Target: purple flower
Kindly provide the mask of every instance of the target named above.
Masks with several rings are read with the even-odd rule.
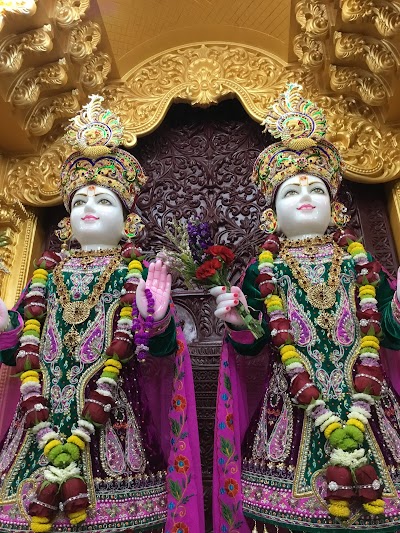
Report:
[[[197,220],[193,221],[194,220],[187,222],[187,228],[189,239],[189,244],[192,255],[195,261],[199,263],[203,262],[204,256],[204,250],[213,244],[211,236],[211,229],[209,224],[205,222],[201,222]]]

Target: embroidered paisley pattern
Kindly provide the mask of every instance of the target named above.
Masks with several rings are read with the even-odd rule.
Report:
[[[338,343],[344,346],[350,346],[354,343],[355,337],[355,317],[352,315],[348,296],[341,282],[339,289],[340,301],[338,309],[336,313],[337,318],[336,325],[334,329],[334,340]]]

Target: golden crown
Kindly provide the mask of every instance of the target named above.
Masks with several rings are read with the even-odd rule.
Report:
[[[341,157],[334,145],[324,139],[326,131],[326,118],[320,109],[312,102],[303,98],[300,92],[303,86],[291,82],[285,92],[280,95],[277,100],[271,107],[262,125],[276,138],[281,138],[280,142],[274,143],[261,152],[255,163],[252,176],[253,181],[258,185],[266,198],[268,205],[272,204],[278,187],[287,179],[300,173],[310,174],[319,177],[325,181],[330,189],[332,198],[335,197],[341,181]]]
[[[66,141],[77,149],[64,163],[61,170],[61,185],[63,198],[66,209],[70,211],[70,203],[75,192],[79,189],[89,184],[96,184],[113,190],[119,197],[129,212],[137,195],[147,179],[140,164],[134,156],[118,147],[123,137],[123,129],[118,116],[108,109],[104,109],[101,104],[105,98],[98,95],[91,95],[89,103],[85,105],[77,116],[71,119],[71,123],[66,132],[65,137]]]

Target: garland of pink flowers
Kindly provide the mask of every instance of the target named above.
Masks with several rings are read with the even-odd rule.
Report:
[[[380,265],[376,262],[370,262],[363,246],[350,231],[341,229],[334,234],[333,239],[342,247],[346,247],[353,260],[357,276],[356,281],[358,288],[358,308],[357,312],[362,338],[357,360],[351,406],[345,422],[329,409],[306,369],[302,355],[296,347],[292,328],[277,290],[276,267],[274,261],[279,252],[280,242],[276,235],[270,235],[263,246],[263,250],[259,257],[259,275],[256,280],[265,303],[269,317],[272,341],[280,353],[281,359],[290,382],[290,393],[294,403],[304,408],[307,416],[312,418],[315,425],[330,443],[332,450],[326,472],[328,509],[331,515],[344,519],[350,517],[350,501],[357,497],[368,513],[375,515],[384,513],[384,502],[381,498],[382,486],[375,469],[368,461],[363,444],[366,427],[371,416],[371,408],[381,393],[383,378],[379,355],[380,346],[379,339],[381,331],[380,322],[381,316],[377,309],[376,288],[379,282]]]
[[[50,251],[45,252],[39,260],[24,301],[24,326],[16,359],[16,373],[21,378],[21,407],[24,412],[25,428],[31,428],[39,447],[50,462],[44,471],[44,481],[37,491],[35,500],[30,504],[29,511],[31,518],[30,528],[34,533],[46,532],[52,530],[52,522],[59,509],[66,513],[72,525],[77,524],[85,520],[87,516],[86,511],[89,504],[86,482],[81,478],[81,469],[78,462],[83,451],[90,442],[96,428],[106,424],[115,402],[116,384],[123,364],[131,358],[133,342],[136,347],[135,353],[140,361],[144,360],[147,354],[150,331],[153,324],[154,302],[150,290],[145,290],[149,314],[142,329],[138,311],[135,301],[137,285],[142,276],[143,267],[139,259],[141,253],[128,241],[121,250],[122,258],[129,264],[120,300],[121,309],[112,341],[105,354],[102,372],[96,383],[96,388],[90,392],[85,400],[83,411],[69,437],[64,444],[60,436],[52,427],[48,420],[50,414],[47,402],[43,395],[40,374],[39,347],[42,327],[46,314],[46,287],[49,274],[61,260],[61,255]]]

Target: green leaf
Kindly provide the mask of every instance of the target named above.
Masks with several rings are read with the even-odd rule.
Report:
[[[232,525],[233,523],[233,515],[231,510],[230,507],[223,503],[222,504],[222,514],[225,520],[227,521],[229,525]]]
[[[231,381],[229,376],[225,373],[224,376],[224,383],[225,387],[230,394],[231,392]]]
[[[179,435],[181,430],[181,426],[179,423],[179,422],[172,418],[170,418],[171,423],[171,427],[172,433],[176,436],[178,436]]]
[[[229,440],[222,437],[220,439],[220,443],[221,451],[226,457],[230,457],[233,453],[233,448],[231,443]]]
[[[171,493],[176,500],[180,500],[182,496],[182,491],[180,486],[179,483],[170,479],[169,482],[170,489]]]

